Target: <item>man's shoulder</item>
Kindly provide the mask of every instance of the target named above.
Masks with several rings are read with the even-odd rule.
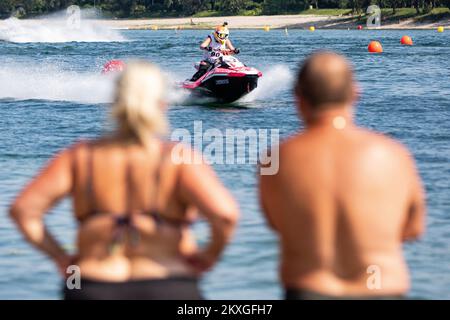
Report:
[[[361,135],[360,139],[362,144],[369,148],[373,148],[386,151],[392,153],[410,154],[406,146],[398,140],[387,135],[383,133],[374,131],[367,129],[361,129],[360,127],[359,131]]]
[[[354,154],[360,162],[368,164],[373,168],[373,163],[377,163],[377,168],[384,170],[383,168],[396,168],[400,170],[407,167],[414,162],[413,158],[408,148],[399,141],[385,134],[364,129],[362,129]]]
[[[308,136],[310,136],[305,132],[298,132],[286,138],[281,141],[279,145],[280,151],[281,152],[285,152],[296,151],[296,152],[304,145],[308,144],[312,142],[309,138]]]
[[[287,148],[289,148],[299,143],[304,139],[305,133],[303,132],[298,132],[294,134],[281,140],[280,145],[280,147]]]
[[[355,143],[358,150],[363,151],[375,151],[385,155],[396,156],[404,155],[409,156],[410,154],[406,146],[399,141],[385,134],[367,129],[357,127],[352,135],[354,143]],[[280,154],[301,153],[303,149],[308,154],[311,148],[317,146],[323,137],[306,131],[297,133],[283,140],[280,144]]]

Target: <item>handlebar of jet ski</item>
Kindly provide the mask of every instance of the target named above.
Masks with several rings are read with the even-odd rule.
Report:
[[[237,54],[241,51],[239,49],[231,50],[227,49],[225,50],[221,50],[221,53],[224,55],[232,55]]]

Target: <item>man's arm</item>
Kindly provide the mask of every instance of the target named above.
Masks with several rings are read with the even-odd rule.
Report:
[[[411,183],[410,181],[411,191],[411,198],[409,206],[408,214],[404,228],[403,233],[403,241],[409,241],[414,240],[420,237],[424,233],[425,227],[426,205],[425,194],[420,177],[417,170],[412,156],[408,155],[408,166],[410,171]]]
[[[259,174],[259,198],[261,207],[266,219],[268,224],[272,229],[277,230],[278,229],[275,217],[274,218],[275,213],[273,201],[274,194],[271,191],[271,186],[273,186],[273,176],[269,175],[263,175]]]

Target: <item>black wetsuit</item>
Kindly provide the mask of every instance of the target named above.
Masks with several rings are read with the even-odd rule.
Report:
[[[202,60],[199,65],[199,67],[198,71],[194,74],[190,80],[191,81],[195,82],[196,81],[200,78],[208,71],[214,66],[214,64],[206,60]]]
[[[69,289],[64,282],[63,295],[65,300],[86,300],[121,299],[119,300],[134,299],[152,299],[195,300],[202,299],[198,284],[198,278],[187,276],[180,276],[161,279],[153,279],[131,280],[124,282],[118,282],[98,281],[94,279],[83,278],[81,274],[81,289]],[[128,161],[126,170],[127,200],[127,208],[126,212],[120,215],[109,213],[99,210],[96,204],[95,192],[93,178],[93,152],[92,147],[88,147],[87,182],[87,196],[90,202],[91,209],[86,218],[80,221],[82,223],[86,220],[100,214],[106,214],[115,220],[115,231],[111,240],[110,249],[113,250],[118,245],[122,244],[127,234],[131,237],[131,245],[135,245],[140,241],[139,237],[139,233],[133,222],[132,215],[140,212],[132,209],[131,203],[133,188],[130,163]],[[173,228],[179,228],[187,223],[178,219],[174,219],[162,216],[157,209],[156,205],[158,196],[157,194],[160,178],[161,165],[167,153],[163,151],[160,162],[155,173],[155,192],[152,196],[152,209],[148,211],[141,210],[141,213],[146,214],[154,219],[158,227],[166,226]]]

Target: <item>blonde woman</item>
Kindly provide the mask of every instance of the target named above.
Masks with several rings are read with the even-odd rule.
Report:
[[[232,197],[217,179],[212,169],[205,164],[177,164],[170,160],[174,145],[159,138],[167,129],[164,98],[166,85],[159,69],[149,63],[136,62],[128,65],[118,82],[116,97],[112,112],[117,128],[114,134],[92,141],[80,142],[59,153],[21,193],[11,207],[10,214],[28,241],[51,258],[65,277],[68,265],[76,264],[81,270],[81,289],[64,288],[64,299],[198,299],[202,297],[198,287],[198,276],[214,265],[232,235],[238,215],[238,209]],[[78,221],[77,253],[75,257],[69,256],[44,225],[43,216],[53,205],[66,196],[73,198],[74,215]],[[211,228],[211,241],[202,248],[198,248],[188,227],[197,218],[197,212],[207,220]],[[182,147],[184,152],[193,152],[187,147]]]

